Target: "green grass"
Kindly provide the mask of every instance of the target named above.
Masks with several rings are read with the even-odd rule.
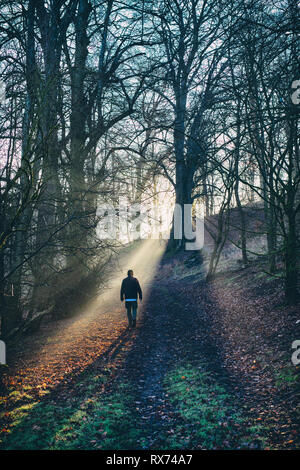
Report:
[[[281,389],[285,389],[287,387],[293,387],[300,384],[299,375],[299,370],[294,367],[296,366],[290,365],[282,369],[281,370],[281,371],[276,373],[275,376],[276,381],[275,383],[277,387]]]
[[[181,419],[181,423],[177,426],[169,443],[170,448],[179,448],[183,446],[187,448],[198,448],[211,449],[220,448],[224,449],[239,448],[247,448],[251,442],[259,441],[262,448],[265,444],[265,435],[267,430],[258,425],[254,426],[249,423],[243,415],[241,408],[238,404],[222,385],[218,383],[204,366],[196,367],[187,364],[170,371],[165,380],[165,387]]]
[[[115,385],[113,393],[106,393],[101,389],[107,380],[107,375],[88,376],[85,380],[76,384],[73,393],[63,399],[52,401],[51,397],[43,402],[27,404],[15,409],[10,413],[11,425],[10,432],[1,436],[3,441],[0,445],[2,449],[125,449],[135,448],[139,433],[136,429],[136,417],[131,411],[131,405],[133,398],[129,384],[122,382]]]

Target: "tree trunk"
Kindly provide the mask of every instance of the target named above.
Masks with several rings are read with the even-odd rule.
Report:
[[[240,100],[238,97],[237,110],[237,132],[235,148],[235,161],[234,165],[235,179],[234,189],[236,202],[238,209],[240,217],[241,225],[240,234],[241,232],[241,242],[242,258],[244,266],[247,266],[248,262],[246,240],[246,224],[245,215],[242,206],[239,193],[239,172],[240,152],[241,134],[240,130],[241,124],[241,105]]]
[[[248,262],[247,249],[246,226],[246,221],[244,211],[240,200],[239,191],[239,182],[238,175],[237,177],[234,188],[236,201],[240,217],[241,225],[240,231],[241,241],[242,258],[244,266],[247,266]]]
[[[295,304],[299,299],[299,294],[297,289],[298,277],[298,258],[296,254],[298,248],[297,244],[296,225],[296,219],[294,211],[290,210],[288,214],[288,231],[287,236],[285,242],[285,293],[288,304]]]

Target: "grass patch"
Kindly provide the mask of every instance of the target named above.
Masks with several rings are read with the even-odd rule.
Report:
[[[178,448],[182,447],[193,449],[197,448],[210,449],[231,449],[255,447],[262,448],[265,444],[266,429],[259,425],[254,426],[244,417],[240,407],[238,407],[232,395],[206,370],[205,365],[197,367],[186,364],[174,369],[166,376],[164,384],[171,400],[176,408],[181,419],[175,429],[169,443],[170,448]]]
[[[10,430],[2,433],[0,444],[1,449],[85,449],[135,449],[139,431],[136,430],[136,417],[132,410],[133,394],[129,384],[122,382],[115,384],[113,392],[106,392],[103,388],[108,379],[108,374],[103,375],[91,375],[76,384],[73,389],[67,396],[57,397],[49,397],[43,402],[27,404],[15,409],[10,414],[11,425]]]
[[[293,387],[300,386],[300,378],[299,371],[296,367],[292,366],[287,366],[283,368],[280,371],[275,374],[276,385],[279,389],[283,389]]]

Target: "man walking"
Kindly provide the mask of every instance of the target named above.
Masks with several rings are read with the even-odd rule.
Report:
[[[128,276],[122,282],[120,295],[121,297],[121,301],[123,301],[125,296],[125,305],[127,312],[129,327],[136,327],[137,303],[137,298],[139,295],[139,299],[142,300],[142,291],[138,280],[133,276],[133,271],[128,269]]]

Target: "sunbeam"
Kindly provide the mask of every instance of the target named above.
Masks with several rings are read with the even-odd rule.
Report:
[[[15,371],[15,375],[22,377],[22,385],[32,385],[38,372],[41,383],[51,384],[56,382],[57,377],[63,378],[75,370],[84,368],[98,357],[102,355],[112,342],[116,340],[127,325],[126,313],[124,305],[120,303],[120,285],[128,269],[133,269],[135,276],[139,278],[144,294],[144,302],[146,301],[148,290],[160,260],[164,252],[164,245],[156,240],[141,240],[123,250],[119,257],[118,262],[107,281],[107,287],[90,301],[77,313],[75,318],[63,319],[54,324],[47,324],[45,338],[41,337],[40,345],[37,349],[32,348],[31,340],[24,341],[22,349],[15,355],[14,360],[22,368]]]

